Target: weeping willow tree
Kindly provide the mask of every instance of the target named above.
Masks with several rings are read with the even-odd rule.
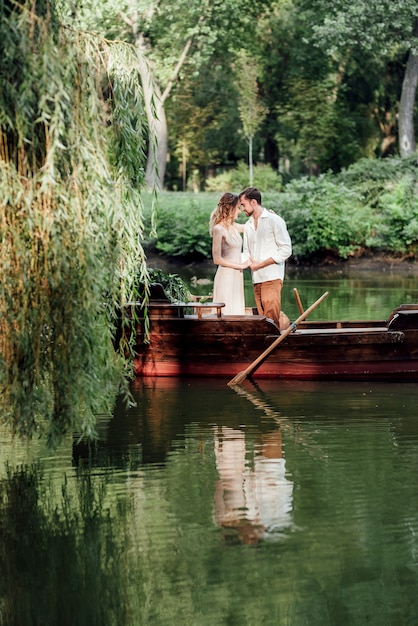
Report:
[[[76,430],[86,436],[94,436],[96,415],[109,410],[128,368],[122,350],[115,350],[113,343],[119,310],[125,299],[132,297],[132,277],[139,272],[146,281],[146,264],[142,247],[143,227],[140,189],[144,180],[146,117],[137,69],[137,53],[125,44],[106,41],[87,33],[75,32],[61,24],[49,0],[0,0],[0,373],[0,421],[21,436],[44,435],[54,444],[67,432]]]

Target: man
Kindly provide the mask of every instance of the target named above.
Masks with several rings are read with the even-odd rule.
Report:
[[[251,268],[254,292],[258,313],[272,319],[280,328],[281,292],[284,277],[285,263],[292,253],[291,240],[284,220],[276,214],[263,207],[260,191],[254,187],[249,187],[240,193],[239,197],[242,209],[249,218],[244,227],[244,244],[243,251],[245,259],[251,259]]]

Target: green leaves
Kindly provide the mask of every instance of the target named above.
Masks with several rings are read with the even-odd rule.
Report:
[[[253,138],[262,124],[267,113],[267,109],[262,103],[259,96],[259,90],[257,81],[259,72],[257,65],[256,60],[242,49],[237,56],[236,67],[236,78],[239,96],[238,101],[239,103],[238,108],[245,136],[249,140]]]
[[[368,251],[378,251],[395,255],[416,254],[418,239],[418,205],[416,200],[418,184],[418,173],[416,157],[410,159],[362,160],[336,176],[324,175],[314,179],[302,179],[293,181],[268,205],[285,218],[292,240],[294,257],[301,260],[328,255],[345,258]]]
[[[336,175],[330,173],[316,177],[303,177],[292,181],[285,186],[269,184],[274,174],[276,183],[280,180],[273,171],[263,179],[263,171],[255,171],[256,184],[263,192],[263,205],[281,215],[285,219],[292,241],[294,259],[300,263],[325,258],[346,258],[372,251],[377,251],[395,256],[406,255],[416,258],[418,249],[418,165],[416,155],[407,159],[391,158],[381,160],[364,159]],[[238,192],[247,184],[245,176],[249,174],[244,165],[236,170],[229,170],[227,175],[213,180],[212,193],[187,194],[183,193],[162,193],[159,200],[158,237],[152,244],[158,251],[172,257],[211,258],[211,240],[207,228],[210,213],[214,207],[220,194],[226,189]]]
[[[95,36],[60,27],[44,5],[27,0],[26,4],[8,14],[0,13],[0,41],[8,41],[6,60],[0,57],[0,72],[3,76],[15,61],[20,73],[11,73],[5,99],[0,95],[0,290],[0,373],[1,419],[20,435],[44,434],[53,444],[74,428],[83,435],[94,436],[96,413],[108,411],[128,369],[125,360],[113,348],[117,312],[133,294],[135,272],[146,264],[142,247],[143,229],[140,189],[144,179],[146,119],[136,66],[137,54],[129,45],[108,42]]]
[[[211,254],[211,240],[208,229],[210,211],[203,205],[197,200],[190,200],[186,201],[186,206],[175,211],[168,211],[161,206],[159,213],[158,238],[156,244],[157,249],[163,253],[170,256],[184,256],[184,257],[196,255],[202,258],[208,258]]]
[[[309,5],[320,19],[312,27],[317,41],[329,46],[330,53],[340,47],[353,46],[369,51],[373,51],[387,55],[393,46],[407,50],[410,46],[418,11],[417,4],[408,0],[355,0],[349,3],[342,0],[315,0],[304,3]]]

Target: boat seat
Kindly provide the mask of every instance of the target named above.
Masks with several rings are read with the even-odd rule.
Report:
[[[202,319],[205,311],[216,309],[216,314],[217,318],[222,318],[221,310],[225,305],[224,303],[206,302],[202,303],[193,301],[191,302],[172,302],[152,300],[148,304],[147,308],[151,317],[178,317],[182,318],[185,317],[185,309],[191,309],[195,310],[198,319]],[[133,306],[134,303],[127,303]]]
[[[189,307],[195,309],[198,319],[202,319],[203,313],[205,310],[216,309],[216,314],[217,318],[221,318],[222,315],[221,310],[225,305],[225,303],[207,302],[191,301],[193,302],[188,302],[183,304],[184,307]]]
[[[204,310],[216,309],[216,317],[221,318],[221,310],[226,304],[222,302],[218,303],[207,301],[201,303],[201,299],[208,296],[192,296],[194,301],[186,302],[171,301],[161,283],[149,283],[149,309],[153,310],[154,313],[158,313],[158,309],[165,310],[166,314],[176,315],[183,318],[185,308],[193,308],[196,312],[198,319],[202,319]]]

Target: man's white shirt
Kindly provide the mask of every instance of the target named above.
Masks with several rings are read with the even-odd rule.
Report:
[[[253,283],[264,282],[277,279],[284,280],[285,262],[290,256],[292,251],[291,240],[284,220],[279,216],[263,207],[263,211],[259,217],[257,229],[255,229],[253,215],[249,218],[244,227],[244,234],[243,257],[246,260],[251,257],[254,261],[262,261],[271,257],[276,262],[259,270],[252,272],[252,279]]]

